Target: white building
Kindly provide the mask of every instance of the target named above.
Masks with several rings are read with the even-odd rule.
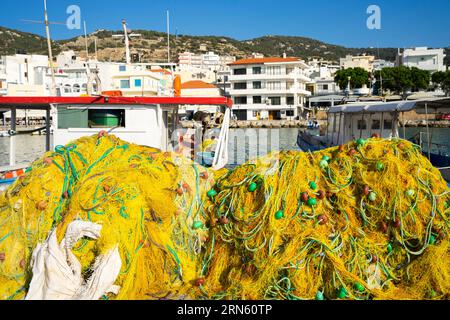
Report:
[[[187,69],[191,68],[204,69],[212,71],[217,71],[223,66],[236,61],[236,58],[232,56],[221,56],[213,52],[208,52],[204,54],[195,54],[191,52],[184,52],[179,54],[178,61],[179,59],[179,65],[181,69]]]
[[[307,87],[312,87],[313,95],[327,95],[339,93],[341,90],[334,80],[334,76],[336,72],[340,67],[336,65],[330,64],[326,62],[322,62],[314,60],[307,63],[309,67],[307,71],[308,76],[311,78],[312,82]]]
[[[183,82],[181,86],[181,97],[220,97],[221,95],[219,88],[212,84],[199,80],[195,80],[191,81]],[[213,114],[220,111],[220,107],[211,105],[207,106],[201,105],[188,105],[186,106],[180,106],[180,113],[186,113],[192,115],[198,111],[208,112]]]
[[[398,62],[402,65],[410,67],[416,67],[420,69],[432,72],[441,71],[445,71],[446,69],[444,62],[444,58],[447,56],[444,53],[444,49],[430,49],[426,47],[415,47],[417,48],[407,49],[402,53],[399,53]]]
[[[390,67],[394,67],[395,65],[395,63],[393,62],[387,61],[383,59],[377,59],[373,61],[373,70],[376,71],[382,70],[384,68]]]
[[[348,55],[344,58],[340,58],[340,65],[342,69],[354,68],[358,67],[364,69],[369,72],[373,72],[373,63],[375,59],[375,57],[371,55],[364,55],[354,56]]]
[[[236,117],[241,120],[276,119],[293,119],[298,116],[299,108],[303,107],[305,102],[305,98],[311,94],[306,88],[306,84],[312,80],[305,75],[305,71],[308,66],[298,58],[274,57],[272,58],[254,58],[238,60],[230,64],[232,73],[229,78],[231,85],[230,94],[234,102],[233,111]]]
[[[7,85],[6,66],[5,57],[0,57],[0,95],[6,95],[7,93]]]

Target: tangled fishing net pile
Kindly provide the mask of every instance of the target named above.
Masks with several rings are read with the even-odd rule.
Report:
[[[0,196],[0,299],[21,299],[26,296],[32,277],[33,249],[48,238],[51,231],[56,230],[58,242],[62,241],[69,225],[75,221],[87,221],[101,225],[101,235],[98,240],[83,238],[76,242],[71,251],[80,262],[84,279],[90,276],[99,256],[117,246],[122,264],[114,284],[119,288],[116,292],[102,295],[102,299],[447,299],[450,293],[449,218],[450,191],[440,174],[420,152],[418,147],[404,140],[360,139],[349,144],[315,153],[291,152],[273,153],[229,171],[212,172],[176,154],[126,143],[112,136],[81,138],[66,147],[60,147],[32,165],[31,169],[8,190]]]

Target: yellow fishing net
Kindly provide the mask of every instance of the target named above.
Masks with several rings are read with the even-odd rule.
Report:
[[[342,146],[314,153],[292,152],[277,152],[230,170],[210,171],[174,153],[164,153],[155,149],[129,144],[114,137],[101,135],[80,139],[64,147],[60,146],[40,160],[35,162],[25,175],[0,196],[0,299],[20,299],[25,297],[32,275],[30,264],[31,255],[37,244],[46,240],[50,231],[56,228],[59,242],[63,238],[68,224],[75,220],[91,221],[102,225],[101,236],[97,241],[81,239],[72,250],[83,266],[83,275],[88,278],[96,257],[118,244],[123,267],[115,284],[121,287],[119,293],[105,295],[102,299],[448,299],[450,291],[449,226],[450,200],[449,189],[440,174],[420,152],[418,147],[404,140],[361,139]]]

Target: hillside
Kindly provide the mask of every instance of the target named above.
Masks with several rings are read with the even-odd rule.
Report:
[[[329,44],[313,39],[302,37],[272,35],[248,40],[240,41],[228,37],[210,36],[171,35],[171,47],[172,59],[175,61],[179,52],[188,51],[199,53],[202,45],[209,51],[213,51],[222,55],[233,55],[239,58],[248,57],[251,53],[256,52],[269,56],[281,56],[284,52],[289,56],[295,56],[307,59],[319,57],[336,62],[347,54],[355,55],[365,53],[376,55],[385,60],[394,61],[397,52],[397,48],[348,48],[341,46]],[[45,54],[48,50],[45,38],[33,34],[0,27],[0,55],[13,54],[18,50],[25,50],[29,53]],[[166,48],[167,42],[165,33],[146,30],[133,30],[134,33],[140,33],[141,37],[131,41],[131,51],[137,51],[141,54],[142,62],[154,62],[165,61],[167,55]],[[103,61],[123,61],[124,51],[123,40],[113,38],[112,34],[123,34],[119,31],[99,30],[89,35],[89,52],[94,53],[94,38],[98,38],[98,58]],[[54,42],[55,55],[62,50],[72,49],[81,56],[85,55],[85,44],[83,36]],[[446,64],[450,65],[450,46],[446,50],[447,55]]]

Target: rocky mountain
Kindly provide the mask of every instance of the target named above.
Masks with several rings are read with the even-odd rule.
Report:
[[[336,62],[347,54],[355,55],[364,53],[376,55],[385,60],[394,61],[396,56],[397,48],[348,48],[341,46],[329,44],[309,38],[301,37],[271,35],[243,41],[236,40],[228,37],[211,36],[171,35],[171,50],[172,60],[176,60],[178,53],[185,51],[199,53],[204,50],[213,51],[222,55],[233,55],[239,58],[247,57],[256,52],[269,56],[281,56],[284,52],[289,56],[296,56],[307,60],[312,58],[319,57]],[[19,50],[24,50],[29,53],[45,54],[47,50],[46,39],[37,35],[0,27],[0,55],[13,54]],[[133,30],[134,33],[142,34],[141,37],[131,40],[131,50],[139,52],[141,56],[142,62],[161,62],[166,60],[167,54],[166,48],[167,44],[166,34],[158,31],[140,30]],[[97,39],[98,58],[103,61],[123,61],[125,53],[123,40],[111,36],[117,34],[122,34],[121,31],[98,30],[88,36],[89,46],[89,52],[94,53],[94,39]],[[81,56],[85,56],[85,39],[81,36],[72,39],[53,41],[55,54],[63,50],[71,49]],[[446,50],[447,55],[446,62],[450,66],[450,46]]]

